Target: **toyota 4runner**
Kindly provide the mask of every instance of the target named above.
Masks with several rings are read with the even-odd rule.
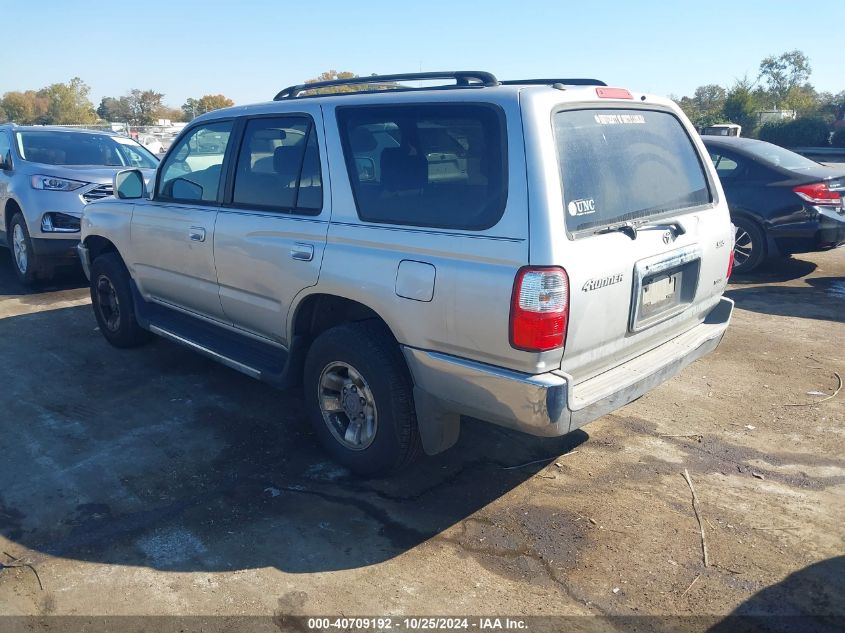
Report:
[[[313,429],[334,458],[359,474],[383,473],[405,466],[422,450],[433,455],[456,443],[463,414],[539,436],[561,436],[634,400],[716,347],[727,328],[734,304],[723,296],[732,263],[732,229],[722,189],[698,134],[673,102],[584,79],[501,81],[483,71],[384,76],[295,86],[281,91],[272,102],[211,112],[191,121],[164,157],[149,193],[139,170],[124,170],[114,178],[115,197],[89,204],[83,212],[80,256],[91,283],[92,304],[102,334],[116,347],[132,347],[156,334],[191,348],[251,376],[281,386],[301,385]],[[356,93],[321,94],[339,84],[362,85]],[[407,87],[406,80],[427,80],[428,87]]]

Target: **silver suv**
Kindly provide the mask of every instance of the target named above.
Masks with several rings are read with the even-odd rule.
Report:
[[[727,327],[734,304],[722,296],[730,272],[733,234],[722,188],[695,129],[672,102],[585,79],[499,81],[487,72],[451,72],[377,77],[290,87],[269,103],[221,110],[196,118],[176,140],[159,167],[152,191],[147,192],[140,172],[128,170],[115,177],[116,198],[88,204],[83,215],[80,255],[90,278],[94,311],[104,337],[119,348],[138,345],[154,334],[176,341],[249,375],[277,385],[303,385],[308,414],[316,434],[335,459],[359,474],[383,473],[409,464],[421,449],[432,455],[456,443],[463,414],[539,436],[560,436],[634,400],[717,346]],[[361,92],[325,95],[313,90],[339,84],[369,83]],[[454,84],[410,88],[400,81],[454,79]]]
[[[148,178],[153,175],[159,159],[135,141],[107,132],[43,126],[19,126],[9,124],[0,126],[0,244],[11,248],[15,271],[20,281],[26,284],[52,277],[55,267],[67,264],[78,265],[76,247],[79,242],[80,217],[85,203],[112,195],[112,180],[117,172],[128,167],[142,168]]]

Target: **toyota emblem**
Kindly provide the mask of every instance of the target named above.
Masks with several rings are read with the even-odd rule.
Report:
[[[673,235],[671,231],[668,230],[663,233],[662,239],[664,243],[664,244],[668,244],[672,241]]]

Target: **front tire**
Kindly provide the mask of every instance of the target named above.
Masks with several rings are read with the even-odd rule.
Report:
[[[763,230],[753,221],[743,218],[734,218],[732,221],[735,227],[734,258],[733,272],[743,274],[751,272],[757,268],[766,258],[766,240]]]
[[[375,321],[342,324],[325,332],[316,339],[309,350],[304,369],[305,402],[309,419],[322,445],[335,460],[357,474],[367,476],[380,475],[401,470],[416,460],[420,453],[420,442],[414,406],[412,381],[399,347],[385,326]]]
[[[13,265],[16,275],[21,283],[27,286],[32,286],[41,278],[45,277],[45,273],[50,273],[35,254],[32,246],[32,242],[23,214],[19,212],[14,214],[10,223],[8,233],[9,247],[12,254]]]
[[[152,336],[138,324],[130,284],[130,275],[120,257],[115,253],[106,253],[96,258],[91,265],[90,290],[93,309],[101,332],[109,343],[118,348],[130,348],[145,344]]]

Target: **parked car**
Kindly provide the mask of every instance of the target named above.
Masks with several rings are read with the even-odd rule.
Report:
[[[704,136],[703,140],[719,175],[736,229],[734,253],[734,271],[744,273],[754,270],[769,257],[832,249],[845,244],[845,171],[825,166],[779,146],[753,139]]]
[[[80,256],[90,279],[94,312],[104,337],[117,348],[140,345],[153,333],[178,342],[249,375],[279,385],[303,385],[308,416],[319,439],[335,459],[357,473],[383,473],[408,465],[422,448],[429,455],[447,449],[457,441],[462,414],[540,436],[564,435],[646,393],[719,344],[734,307],[723,295],[731,262],[732,226],[716,173],[694,128],[672,101],[607,86],[594,80],[532,80],[501,82],[487,72],[379,76],[378,81],[454,79],[455,85],[309,96],[314,88],[373,82],[373,77],[290,87],[270,103],[213,111],[192,121],[166,154],[148,197],[141,172],[127,169],[115,177],[116,198],[88,204],[83,215]]]
[[[80,217],[85,203],[112,195],[112,181],[115,173],[128,167],[139,168],[147,178],[153,175],[158,159],[134,140],[110,133],[67,128],[5,124],[0,127],[0,244],[11,249],[16,273],[21,283],[28,284],[52,277],[56,266],[78,263],[76,247],[79,242]]]
[[[741,126],[736,124],[716,124],[702,128],[701,133],[704,136],[718,136],[737,137],[741,136]]]

